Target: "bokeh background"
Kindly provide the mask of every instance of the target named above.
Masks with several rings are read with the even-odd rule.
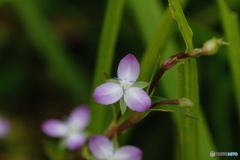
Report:
[[[92,82],[97,59],[97,54],[107,0],[72,0],[68,1],[58,0],[0,0],[0,115],[10,121],[12,125],[12,132],[5,138],[0,140],[0,159],[26,160],[31,159],[48,159],[44,147],[45,141],[52,140],[41,133],[40,126],[43,121],[50,118],[63,118],[74,108],[81,104],[90,104],[92,97]],[[200,96],[200,102],[214,144],[218,152],[240,152],[240,141],[239,118],[237,101],[240,97],[237,96],[233,79],[228,47],[224,45],[217,54],[210,56],[203,56],[197,59],[198,65]],[[140,60],[163,15],[163,11],[168,8],[168,2],[164,0],[148,0],[149,2],[142,0],[127,0],[124,7],[123,16],[115,49],[111,77],[116,77],[116,70],[119,60],[128,53],[132,53]],[[177,146],[176,142],[178,138],[176,125],[173,120],[171,115],[176,113],[166,113],[159,112],[151,114],[143,121],[130,130],[131,134],[121,143],[136,145],[144,150],[144,159],[148,160],[169,159],[176,159],[175,150]],[[199,1],[194,0],[185,3],[184,12],[194,33],[193,40],[195,47],[201,47],[204,42],[212,37],[225,37],[219,7],[216,1],[203,0]],[[161,51],[161,62],[169,56],[186,50],[185,45],[176,23],[174,22],[169,32]],[[166,85],[170,74],[177,74],[177,66],[171,71],[167,72],[163,77],[156,92],[157,95],[169,98],[177,98],[177,78],[172,81],[172,85]],[[240,0],[228,0],[227,4],[236,14],[240,15]],[[222,159],[237,159],[237,157],[218,157]]]

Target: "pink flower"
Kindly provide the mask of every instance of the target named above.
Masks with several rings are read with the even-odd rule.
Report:
[[[64,138],[64,143],[68,149],[72,150],[76,150],[80,147],[86,142],[87,138],[86,134],[83,131],[89,123],[90,117],[90,112],[88,107],[86,106],[80,106],[72,111],[69,117],[68,117],[67,121],[62,121],[54,119],[51,119],[44,122],[41,127],[43,132],[49,136],[52,137],[57,137]]]
[[[8,121],[3,118],[0,117],[0,138],[3,138],[7,136],[10,131],[10,125]]]
[[[94,156],[98,159],[103,160],[141,160],[142,158],[142,151],[138,148],[134,146],[127,145],[115,150],[113,144],[109,139],[104,136],[98,135],[91,137],[89,141],[89,146],[90,150]]]
[[[128,54],[121,60],[119,64],[117,74],[118,72],[118,78],[115,78],[118,80],[112,80],[97,87],[94,92],[93,95],[94,100],[98,103],[106,105],[112,104],[120,100],[122,113],[123,112],[124,112],[126,108],[121,106],[127,106],[133,110],[138,112],[142,112],[148,109],[151,105],[151,100],[149,96],[146,92],[141,89],[142,88],[146,87],[147,82],[136,82],[137,79],[139,75],[140,69],[139,64],[135,56],[131,54]]]

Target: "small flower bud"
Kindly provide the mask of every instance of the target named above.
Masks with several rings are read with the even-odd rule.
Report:
[[[186,98],[180,98],[178,101],[180,106],[185,108],[188,107],[193,107],[193,105],[192,101]]]
[[[195,49],[188,53],[188,56],[192,58],[196,58],[200,57],[202,53],[202,49],[196,48]]]
[[[213,38],[205,42],[202,48],[202,54],[205,55],[212,55],[216,53],[222,45],[228,45],[228,43],[223,41],[223,39],[221,38]]]

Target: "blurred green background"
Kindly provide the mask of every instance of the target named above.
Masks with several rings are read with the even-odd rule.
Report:
[[[72,0],[68,1],[46,0],[0,0],[0,115],[8,119],[12,124],[12,133],[4,139],[0,140],[0,159],[47,159],[43,145],[47,138],[40,130],[41,122],[49,118],[61,118],[69,113],[72,109],[81,104],[90,104],[92,97],[92,86],[97,59],[97,54],[107,0]],[[203,56],[197,59],[198,65],[200,96],[200,102],[216,151],[223,152],[240,152],[240,138],[238,102],[240,98],[236,93],[236,89],[228,47],[224,46],[214,56]],[[115,77],[118,63],[123,56],[129,53],[134,54],[140,61],[146,48],[163,16],[163,12],[168,6],[168,0],[125,0],[123,15],[114,52],[111,77]],[[158,112],[151,114],[142,122],[132,129],[129,138],[125,143],[135,145],[143,149],[145,160],[178,159],[175,150],[177,146],[178,130],[170,114],[179,114]],[[185,3],[184,12],[193,32],[193,42],[195,47],[201,47],[204,42],[213,37],[223,37],[227,41],[222,22],[219,6],[216,1],[204,0],[200,1],[194,0]],[[167,57],[185,50],[184,42],[175,22],[167,27],[168,31],[162,30],[162,34],[168,33],[158,54],[163,53],[160,61],[163,62]],[[160,86],[155,94],[169,98],[177,98],[177,79],[173,79],[171,84],[167,84],[171,74],[176,75],[177,66],[173,71],[167,72],[160,82]],[[236,14],[240,15],[240,0],[228,0],[227,4]],[[237,159],[237,157],[218,157],[222,159]],[[238,55],[236,61],[240,59]],[[99,124],[93,122],[95,126]],[[209,155],[210,151],[205,154]]]

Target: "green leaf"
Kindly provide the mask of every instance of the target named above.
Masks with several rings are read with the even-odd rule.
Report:
[[[135,83],[130,87],[132,87],[145,88],[145,87],[149,86],[150,83],[148,82],[144,82],[140,81]]]
[[[171,18],[171,15],[169,10],[166,10],[163,15],[159,24],[157,27],[157,29],[154,34],[147,47],[142,57],[140,65],[141,71],[141,73],[139,79],[146,81],[149,81],[153,69],[155,64],[154,62],[156,61],[159,56],[160,53],[165,49],[166,45],[165,46],[166,41],[169,37],[171,34],[172,29],[174,22]]]
[[[119,31],[122,18],[123,10],[124,10],[125,0],[118,0],[120,1],[112,0],[108,0],[105,16],[101,33],[100,40],[98,48],[97,61],[96,63],[94,76],[92,85],[91,92],[99,85],[103,82],[102,70],[109,74],[111,73],[112,64],[114,56],[117,39]],[[99,108],[97,109],[92,109],[92,117],[91,122],[89,126],[89,129],[94,133],[98,133],[102,131],[107,125],[108,120],[110,120],[112,116],[104,116],[110,114],[111,110],[106,110],[106,108],[102,107],[102,105],[95,103],[91,96],[90,102],[91,100],[90,106],[93,108]],[[97,126],[96,124],[97,121]]]
[[[180,0],[169,0],[169,4],[170,10],[174,19],[176,19],[178,26],[181,32],[186,45],[186,52],[188,52],[193,49],[192,42],[193,33],[186,19],[182,10],[181,5],[179,1]]]
[[[97,160],[97,158],[96,158],[93,156],[92,156],[88,147],[89,146],[84,146],[82,149],[82,153],[87,160]]]
[[[119,81],[115,79],[109,79],[105,82],[110,82],[114,83],[119,84]]]
[[[57,143],[53,141],[49,140],[50,141],[46,141],[45,144],[45,148],[46,154],[47,154],[49,158],[59,160],[63,159],[66,153],[66,149],[62,146],[62,141],[59,142],[61,143]]]
[[[117,138],[113,138],[112,140],[113,146],[114,144],[114,148],[116,151],[119,147],[119,143]]]
[[[179,112],[187,116],[188,117],[193,118],[198,120],[202,120],[201,119],[199,116],[195,115],[186,109],[180,106],[181,105],[171,104],[162,104],[164,105],[160,105],[150,109],[148,110],[156,111],[171,112]],[[152,103],[161,102],[161,101],[165,101],[167,100],[166,98],[158,97],[152,97]]]
[[[127,107],[126,103],[125,103],[123,98],[121,98],[120,101],[120,106],[121,114],[123,115],[125,112]]]
[[[236,96],[237,107],[239,118],[239,124],[240,122],[240,85],[239,80],[240,82],[240,76],[239,71],[240,65],[239,61],[240,39],[239,21],[239,16],[234,12],[230,10],[225,0],[217,0],[218,6],[220,10],[224,32],[227,42],[229,42],[228,51],[229,62],[231,69],[232,77],[234,85]]]

